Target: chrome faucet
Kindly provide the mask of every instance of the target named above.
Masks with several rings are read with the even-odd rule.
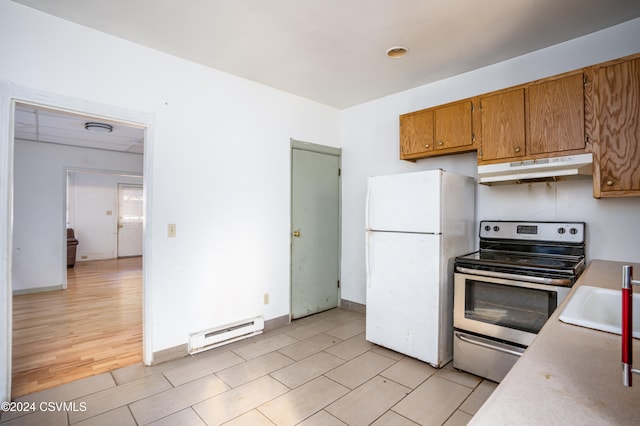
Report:
[[[632,349],[633,331],[632,327],[633,315],[633,292],[632,285],[640,285],[640,280],[633,280],[633,267],[629,265],[623,265],[622,292],[622,357],[623,385],[627,387],[632,387],[632,374],[640,374],[640,370],[632,368],[633,360],[632,362],[633,353]]]

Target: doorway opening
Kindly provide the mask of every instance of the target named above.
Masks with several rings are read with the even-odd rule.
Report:
[[[143,176],[135,174],[126,174],[115,171],[102,171],[67,169],[66,228],[72,230],[78,243],[76,247],[78,262],[125,257],[142,256],[143,242],[144,197],[143,188]]]
[[[118,117],[111,115],[112,108],[98,106],[95,111],[109,110],[109,116],[16,101],[13,117],[13,225],[9,232],[13,248],[11,266],[12,316],[10,320],[12,385],[9,394],[15,397],[142,361],[149,363],[145,352],[143,312],[146,258],[141,255],[146,242],[143,231],[146,187],[142,185],[144,170],[150,166],[144,149],[148,124],[128,120],[133,115],[125,112]],[[114,223],[112,231],[100,232],[99,221],[80,224],[88,216],[86,210],[100,208],[90,199],[110,191],[111,206],[101,210],[100,218]],[[74,226],[78,258],[72,268],[68,266],[67,230]],[[119,259],[119,224],[127,221],[128,243],[123,245],[127,257]],[[104,123],[111,131],[92,134],[86,123]],[[120,184],[131,186],[126,203],[120,204]],[[127,220],[120,221],[123,212]],[[110,245],[111,249],[100,251]]]

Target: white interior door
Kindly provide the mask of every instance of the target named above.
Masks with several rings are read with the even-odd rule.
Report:
[[[337,307],[339,298],[339,207],[340,190],[339,185],[339,154],[320,152],[293,148],[292,153],[292,219],[291,250],[291,318],[298,318]]]
[[[143,186],[131,184],[118,184],[118,257],[142,256],[143,229],[143,206],[144,202],[143,195]]]

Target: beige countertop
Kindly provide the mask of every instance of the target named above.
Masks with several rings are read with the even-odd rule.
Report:
[[[529,348],[473,418],[469,425],[623,425],[640,424],[640,375],[633,375],[633,387],[627,388],[622,385],[621,349],[621,336],[564,323],[557,319],[578,286],[585,285],[616,289],[621,289],[622,265],[630,263],[594,260],[580,278],[566,299],[556,310]],[[640,368],[640,339],[633,339],[634,368]],[[634,279],[640,279],[640,264],[632,264],[634,268]],[[633,291],[640,292],[636,285]]]

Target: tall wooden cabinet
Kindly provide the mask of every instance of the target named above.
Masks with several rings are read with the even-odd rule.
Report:
[[[594,70],[594,105],[595,109],[594,132],[596,136],[594,143],[594,197],[598,198],[603,197],[635,195],[640,197],[640,54],[632,57],[596,66]]]

